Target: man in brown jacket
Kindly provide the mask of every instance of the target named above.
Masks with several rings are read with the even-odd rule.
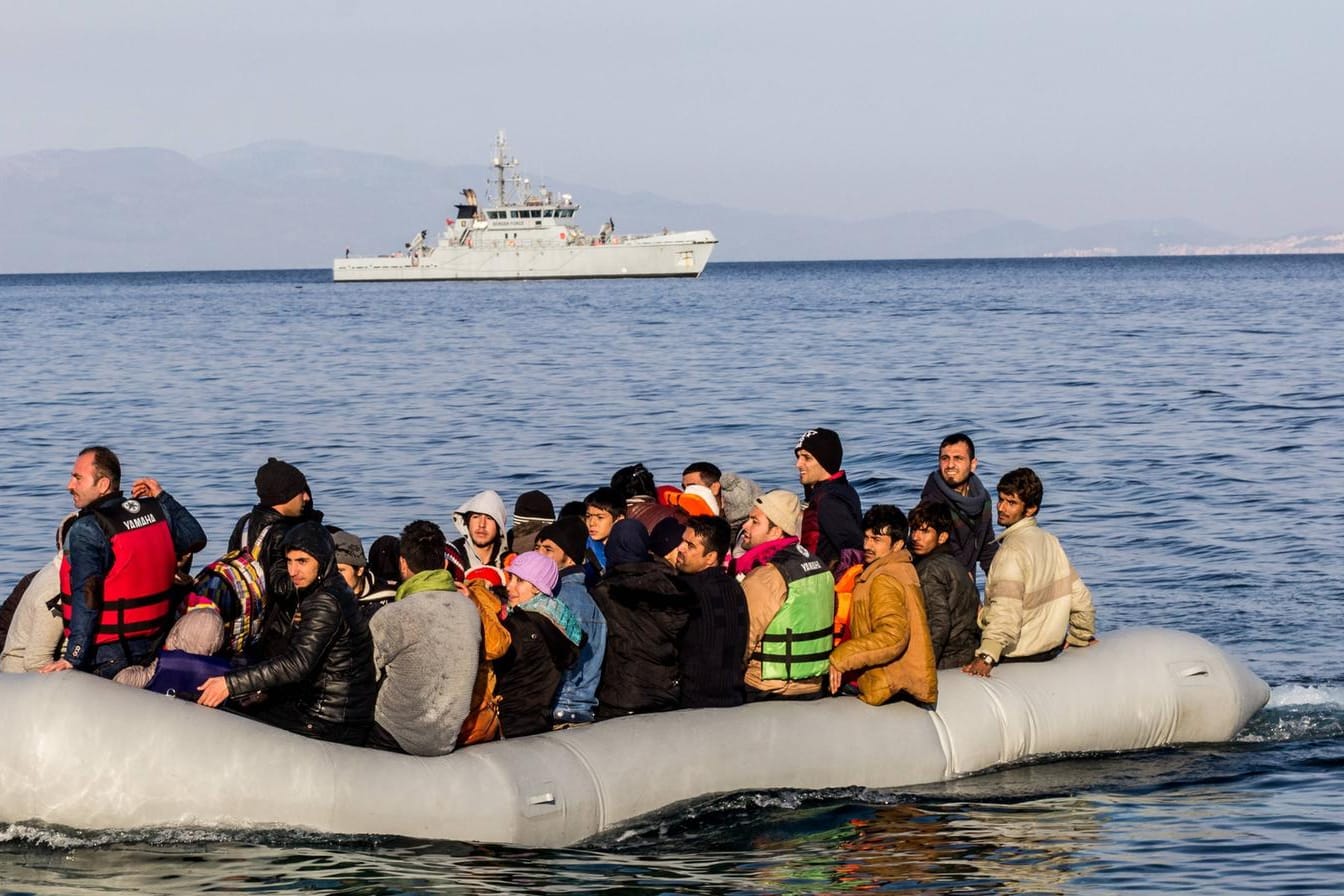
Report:
[[[849,619],[849,637],[833,650],[830,656],[830,688],[834,694],[854,674],[861,699],[870,705],[880,705],[903,693],[918,703],[935,704],[937,697],[936,665],[918,576],[906,547],[907,519],[895,505],[873,505],[863,518],[865,567],[855,583]]]

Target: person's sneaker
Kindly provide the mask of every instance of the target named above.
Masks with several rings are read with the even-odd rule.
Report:
[[[553,723],[552,730],[560,730],[590,724],[595,720],[591,713],[561,710],[555,710],[553,714]]]

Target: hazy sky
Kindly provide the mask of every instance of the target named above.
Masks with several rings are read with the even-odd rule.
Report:
[[[496,129],[505,128],[526,170],[620,190],[773,211],[863,216],[902,211],[983,208],[1065,227],[1127,217],[1187,216],[1242,233],[1264,235],[1317,226],[1344,229],[1344,118],[1338,111],[1344,75],[1344,3],[1334,2],[880,2],[463,2],[173,2],[6,0],[0,14],[0,156],[46,148],[166,147],[196,156],[271,138],[435,161],[485,165]]]

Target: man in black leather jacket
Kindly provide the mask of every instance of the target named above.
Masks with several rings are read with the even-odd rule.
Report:
[[[283,545],[289,576],[297,588],[299,621],[294,625],[288,647],[269,660],[205,681],[198,703],[216,707],[226,699],[260,691],[269,696],[255,716],[268,723],[314,738],[362,746],[372,723],[377,691],[371,636],[356,599],[336,569],[335,546],[329,533],[319,522],[304,521],[286,533]]]

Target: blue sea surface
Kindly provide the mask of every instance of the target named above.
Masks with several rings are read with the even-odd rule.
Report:
[[[865,501],[912,506],[935,463],[939,438],[958,429],[974,435],[986,485],[1013,467],[1031,465],[1046,483],[1041,523],[1058,535],[1095,596],[1100,632],[1150,623],[1196,632],[1243,658],[1273,687],[1270,705],[1230,744],[1035,763],[907,792],[739,793],[645,818],[571,850],[531,850],[397,839],[193,830],[107,833],[0,824],[0,892],[636,893],[1338,893],[1344,886],[1344,679],[1338,646],[1344,638],[1344,256],[713,264],[699,280],[436,284],[331,284],[329,271],[0,276],[0,505],[0,596],[50,556],[71,463],[82,445],[104,442],[120,454],[127,479],[153,475],[199,517],[218,555],[234,520],[253,503],[252,474],[272,454],[300,465],[327,520],[370,539],[424,517],[451,528],[451,510],[478,490],[545,490],[558,506],[605,483],[615,468],[641,460],[665,483],[702,458],[771,487],[797,487],[791,447],[803,429],[827,425],[843,435],[846,469]]]

